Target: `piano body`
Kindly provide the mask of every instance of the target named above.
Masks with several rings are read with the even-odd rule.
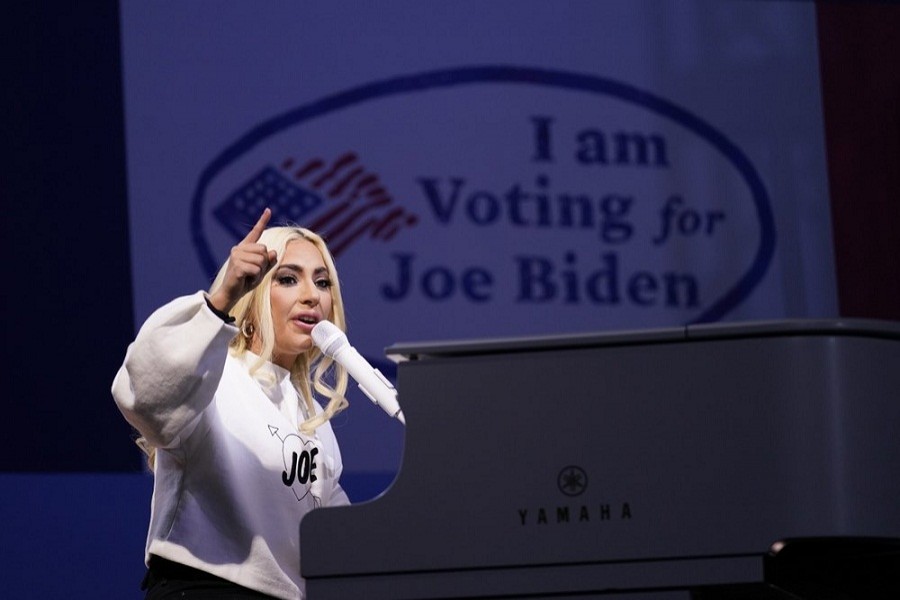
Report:
[[[313,511],[301,521],[302,569],[310,599],[540,598],[575,597],[680,598],[705,587],[763,580],[763,559],[774,542],[786,538],[832,536],[900,537],[900,323],[842,320],[697,325],[665,330],[439,343],[396,344],[385,351],[398,365],[398,389],[407,424],[402,466],[394,483],[380,497],[357,505]]]

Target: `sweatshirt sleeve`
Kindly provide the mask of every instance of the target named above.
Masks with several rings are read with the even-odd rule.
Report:
[[[227,324],[209,309],[202,291],[192,295],[179,298],[160,308],[150,316],[128,348],[125,359],[112,384],[112,395],[127,421],[155,446],[162,448],[174,448],[195,427],[199,417],[212,400],[223,372],[229,343],[239,330],[232,325]]]

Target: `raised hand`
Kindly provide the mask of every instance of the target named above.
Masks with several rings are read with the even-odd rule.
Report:
[[[258,242],[271,217],[270,209],[266,208],[257,222],[244,239],[231,249],[222,284],[209,297],[211,304],[223,312],[229,312],[241,297],[255,288],[272,267],[277,263],[277,253]]]

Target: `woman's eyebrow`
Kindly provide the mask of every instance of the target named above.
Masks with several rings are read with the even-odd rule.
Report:
[[[286,268],[295,272],[302,273],[304,270],[302,266],[290,263],[280,265],[279,268]],[[328,269],[324,266],[320,266],[313,270],[313,275],[326,274],[328,273]]]

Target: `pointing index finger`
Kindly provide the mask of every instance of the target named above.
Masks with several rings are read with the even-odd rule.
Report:
[[[271,217],[271,210],[267,207],[262,214],[257,222],[244,239],[243,242],[255,243],[259,240]]]

